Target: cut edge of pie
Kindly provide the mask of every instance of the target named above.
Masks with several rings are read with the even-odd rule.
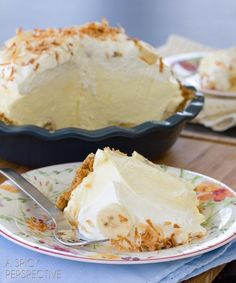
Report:
[[[58,197],[56,201],[56,206],[59,210],[64,211],[70,199],[71,195],[73,191],[82,181],[85,177],[89,175],[89,173],[93,171],[94,158],[94,154],[92,153],[90,153],[85,159],[82,163],[82,164],[77,170],[75,174],[75,176],[69,188],[61,194]]]

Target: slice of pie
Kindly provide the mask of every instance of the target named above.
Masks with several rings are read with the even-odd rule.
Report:
[[[133,251],[149,251],[172,247],[186,243],[197,237],[202,237],[207,231],[200,225],[204,220],[204,216],[199,212],[198,207],[199,204],[192,184],[177,176],[164,171],[161,167],[152,163],[136,152],[129,156],[122,153],[105,148],[104,150],[97,150],[96,155],[89,155],[78,170],[69,190],[61,194],[57,201],[57,207],[64,211],[65,215],[73,226],[79,229],[80,233],[90,240],[95,240],[108,238],[115,247],[121,250],[123,249]]]
[[[85,25],[58,29],[54,28],[42,29],[37,29],[29,31],[18,30],[16,36],[10,39],[0,51],[0,119],[6,123],[19,125],[32,124],[53,130],[66,127],[78,127],[91,130],[113,125],[128,126],[133,126],[149,120],[161,120],[174,113],[184,101],[183,90],[169,68],[163,64],[162,59],[154,48],[143,42],[126,35],[123,29],[110,27],[105,20],[100,23],[90,23]]]

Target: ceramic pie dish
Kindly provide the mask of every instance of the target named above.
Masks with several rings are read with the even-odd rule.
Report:
[[[175,142],[186,121],[193,119],[202,109],[204,102],[204,98],[200,92],[194,91],[194,96],[188,103],[184,110],[176,113],[165,120],[159,121],[148,121],[132,128],[128,128],[113,126],[95,130],[87,130],[76,128],[64,128],[52,132],[42,128],[33,125],[17,126],[9,126],[0,121],[0,157],[5,160],[32,167],[36,167],[83,160],[90,152],[94,152],[99,148],[109,147],[119,149],[129,154],[135,150],[151,160],[155,159],[166,152]]]

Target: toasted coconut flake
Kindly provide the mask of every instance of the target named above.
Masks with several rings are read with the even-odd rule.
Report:
[[[15,50],[16,46],[16,42],[13,42],[8,49],[9,51],[13,49],[14,48]]]
[[[181,227],[177,224],[174,224],[173,227],[175,228],[179,228]]]
[[[133,247],[133,246],[130,240],[126,237],[122,237],[122,240],[126,242],[132,249]]]
[[[34,71],[37,71],[40,65],[38,64],[40,63],[37,63],[34,68]]]
[[[146,221],[151,228],[155,231],[157,231],[155,227],[150,219],[147,219]]]
[[[120,214],[118,214],[119,220],[121,223],[127,222],[128,220],[129,219],[124,216]]]
[[[13,81],[14,79],[15,68],[12,66],[11,69],[10,74],[8,78],[8,81]]]
[[[136,251],[137,248],[133,245],[132,244],[130,240],[126,237],[120,236],[118,236],[117,239],[113,239],[112,238],[111,243],[117,250],[124,251],[126,250],[131,251]]]
[[[160,57],[159,60],[159,72],[162,73],[164,69],[164,65],[162,57]]]
[[[13,120],[12,122],[12,120],[5,116],[5,114],[0,112],[0,121],[1,121],[8,125],[12,125],[15,124]]]
[[[114,40],[116,39],[117,35],[121,33],[121,29],[119,28],[109,27],[108,23],[106,20],[102,20],[102,22],[100,23],[90,23],[80,29],[80,34],[96,38],[101,40],[105,40],[109,38],[113,39]]]
[[[157,59],[159,56],[150,50],[141,43],[138,39],[130,37],[129,37],[126,39],[133,41],[134,45],[135,44],[139,51],[139,58],[146,63],[150,65],[152,65],[156,63]]]
[[[74,54],[71,48],[74,46],[72,45],[74,44],[71,43],[67,44],[67,48],[69,52],[71,55],[72,57]]]
[[[177,246],[177,243],[175,239],[175,235],[176,234],[172,233],[170,238],[172,243],[172,246]]]
[[[53,131],[55,129],[55,125],[52,121],[48,121],[44,123],[42,127],[50,131]]]
[[[55,46],[60,46],[62,44],[60,43],[55,40],[54,40],[51,44]]]
[[[57,62],[58,64],[59,62],[59,54],[56,50],[55,53],[55,58]]]
[[[31,58],[27,64],[34,64],[35,62],[35,58]]]
[[[138,230],[136,226],[135,229],[134,234],[134,238],[136,241],[139,237]]]
[[[114,51],[112,57],[121,57],[124,55],[122,53],[118,51]]]

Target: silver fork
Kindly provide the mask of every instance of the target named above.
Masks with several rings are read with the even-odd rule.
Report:
[[[55,224],[55,228],[53,231],[55,238],[61,243],[68,246],[84,246],[86,245],[100,243],[108,241],[108,239],[90,241],[84,237],[82,237],[77,229],[73,229],[61,211],[55,207],[55,205],[42,193],[22,176],[15,171],[11,169],[7,168],[0,168],[0,173],[8,179],[18,188],[35,202],[50,216]]]

